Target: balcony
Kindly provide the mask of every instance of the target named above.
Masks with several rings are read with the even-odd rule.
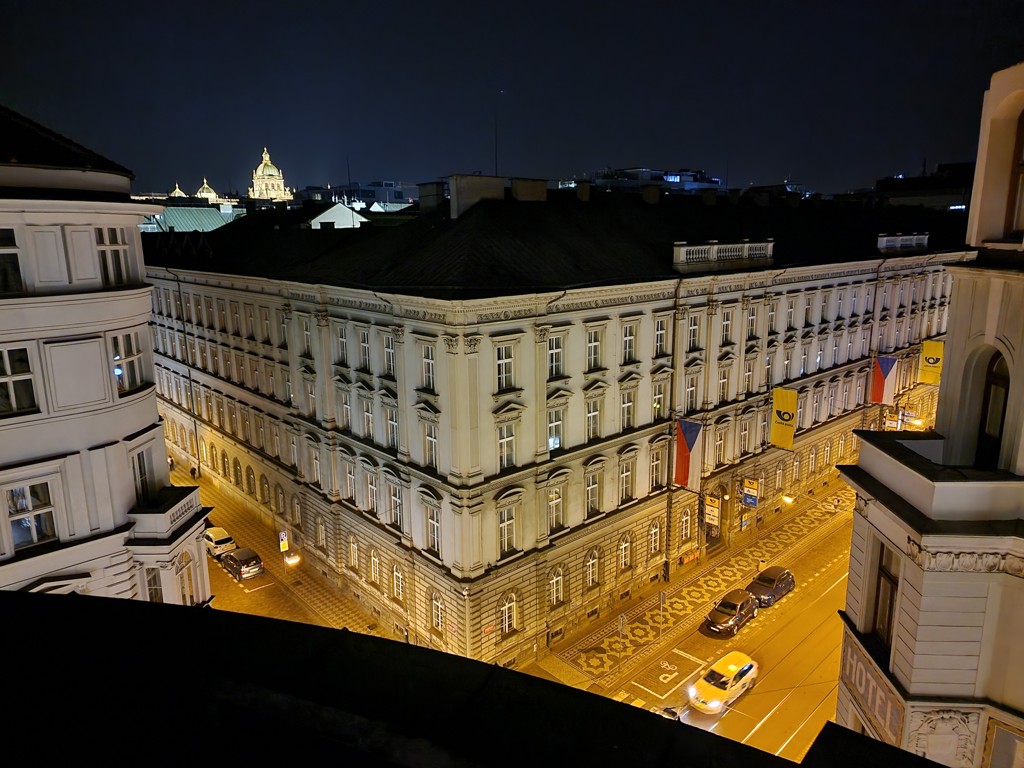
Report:
[[[128,517],[135,525],[133,534],[135,538],[162,538],[168,535],[178,526],[201,510],[198,487],[184,486],[169,486],[160,489],[153,494],[150,500],[131,509]]]

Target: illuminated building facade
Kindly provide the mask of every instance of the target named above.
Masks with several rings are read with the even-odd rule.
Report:
[[[262,157],[262,161],[253,172],[252,185],[248,190],[248,197],[252,199],[274,201],[274,202],[291,200],[293,196],[292,190],[285,186],[283,172],[275,165],[271,161],[269,153],[265,147]]]
[[[827,261],[828,244],[800,263],[788,238],[686,245],[686,213],[725,217],[691,196],[649,203],[635,196],[548,193],[543,182],[512,180],[453,176],[450,201],[431,211],[439,190],[421,189],[423,217],[388,230],[246,231],[228,226],[205,234],[201,246],[184,234],[147,236],[147,278],[153,283],[158,386],[171,449],[181,461],[193,456],[218,483],[242,496],[269,524],[287,532],[319,570],[410,641],[505,665],[517,665],[546,652],[547,644],[621,611],[624,604],[693,561],[741,542],[781,508],[784,493],[811,490],[830,476],[831,465],[858,455],[851,429],[879,423],[880,409],[868,402],[871,356],[880,351],[898,357],[898,391],[924,413],[932,391],[913,388],[921,339],[943,335],[949,294],[947,266],[968,254],[924,247],[924,236],[846,240],[830,221],[821,224],[840,263]],[[703,487],[685,490],[672,483],[674,417],[702,422]],[[799,390],[795,452],[769,446],[767,427],[772,385]],[[763,490],[757,510],[738,504],[741,479],[759,478]],[[699,492],[722,498],[720,523],[704,525]],[[651,242],[650,233],[667,226],[673,234]],[[795,228],[805,231],[809,221],[794,213]]]
[[[1021,156],[1024,145],[1024,63],[994,74],[983,104],[977,167],[968,226],[968,243],[979,250],[976,261],[952,266],[953,290],[934,434],[863,433],[859,464],[840,469],[857,495],[847,599],[837,722],[948,766],[989,768],[1024,765],[1024,532],[1024,357],[1024,330],[1020,310],[1024,297],[1024,196]]]
[[[0,107],[0,131],[12,160],[0,163],[0,509],[0,589],[88,594],[183,604],[199,604],[210,598],[206,558],[199,538],[208,512],[199,506],[198,489],[170,487],[163,429],[158,417],[149,326],[152,289],[145,282],[138,224],[158,209],[129,199],[131,172],[11,111]]]

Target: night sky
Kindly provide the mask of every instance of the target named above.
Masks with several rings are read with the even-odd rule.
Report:
[[[871,185],[880,177],[975,159],[981,101],[992,72],[1024,60],[1024,4],[1021,0],[848,2],[633,1],[402,2],[152,2],[1,0],[0,102],[135,171],[135,192],[166,192],[177,182],[193,193],[206,177],[218,192],[245,191],[265,145],[292,187],[385,179],[422,183],[453,173],[495,173],[495,123],[499,175],[563,179],[606,167],[701,168],[736,187],[791,179],[828,194]]]

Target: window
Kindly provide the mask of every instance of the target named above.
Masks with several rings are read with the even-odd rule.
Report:
[[[560,378],[563,374],[563,340],[561,336],[549,336],[548,341],[548,379]]]
[[[599,556],[596,550],[591,550],[587,555],[584,568],[584,575],[585,585],[588,589],[599,584]]]
[[[5,252],[0,254],[0,295],[5,294],[20,293],[24,290],[19,263],[19,257],[17,252]],[[7,249],[16,249],[16,242],[13,229],[0,229],[0,248]],[[161,297],[156,291],[158,302]],[[163,314],[162,309],[158,314]]]
[[[432,593],[432,606],[431,610],[432,622],[432,627],[436,632],[444,632],[444,604],[442,598],[437,592]]]
[[[660,533],[660,523],[654,521],[649,529],[649,553],[654,554],[660,551],[661,540]]]
[[[816,470],[817,453],[817,449],[813,449],[809,452],[808,467],[809,475],[813,476]]]
[[[563,495],[561,487],[553,487],[548,489],[548,522],[549,532],[558,531],[564,527]]]
[[[162,585],[160,579],[160,572],[159,568],[153,567],[146,567],[145,571],[146,585],[148,601],[154,603],[163,603],[163,594]]]
[[[656,357],[668,354],[667,341],[667,318],[657,318],[655,321],[655,346],[654,353]]]
[[[384,407],[386,421],[387,433],[387,444],[389,448],[396,449],[399,447],[399,431],[398,412],[397,408],[391,407]]]
[[[550,593],[550,604],[555,607],[563,602],[563,571],[560,566],[555,568],[551,575],[549,583]]]
[[[517,618],[517,611],[516,598],[514,594],[510,593],[502,600],[499,611],[499,620],[500,630],[502,634],[508,634],[516,630]]]
[[[311,417],[316,417],[316,400],[315,383],[311,381],[306,381],[307,414]]]
[[[652,389],[652,420],[656,421],[665,416],[665,391],[666,387],[664,382],[654,382]]]
[[[630,390],[621,393],[621,429],[625,430],[633,428],[634,424],[634,415],[635,391]]]
[[[245,308],[245,329],[247,338],[251,339],[255,339],[255,326],[254,311],[253,307],[247,305]]]
[[[361,370],[370,371],[370,353],[369,330],[359,330],[359,366]]]
[[[388,483],[389,503],[389,512],[391,525],[399,530],[403,530],[403,511],[401,489],[399,486],[392,483]]]
[[[697,397],[696,392],[697,384],[697,380],[696,376],[688,376],[685,385],[685,395],[686,411],[691,412],[697,410]]]
[[[750,433],[750,427],[749,422],[745,421],[740,425],[739,442],[739,451],[741,455],[746,454],[750,452],[750,443],[749,439]]]
[[[688,319],[688,351],[694,351],[699,349],[699,341],[700,319],[699,315],[691,314]]]
[[[0,349],[0,418],[38,411],[38,406],[34,391],[34,385],[27,348]]]
[[[502,424],[498,428],[499,469],[504,469],[514,466],[516,461],[515,452],[515,443],[514,424]]]
[[[754,362],[752,360],[745,363],[743,377],[743,391],[746,393],[751,393],[754,391],[753,384]]]
[[[323,517],[318,517],[317,522],[317,546],[321,549],[325,549],[327,545],[326,523]]]
[[[396,369],[395,364],[396,356],[394,335],[386,334],[383,336],[384,354],[384,375],[394,378]]]
[[[725,462],[725,429],[718,429],[715,434],[714,446],[715,454],[715,466],[722,466]]]
[[[747,322],[747,331],[746,335],[748,340],[753,339],[757,337],[757,307],[751,304],[748,309]]]
[[[729,370],[724,368],[719,370],[718,394],[718,398],[720,402],[728,401],[729,397]]]
[[[768,303],[768,329],[769,333],[776,331],[776,302],[772,302]]]
[[[515,537],[515,523],[516,509],[514,505],[503,507],[499,512],[499,554],[503,557],[515,551],[516,542]]]
[[[622,363],[625,364],[635,362],[636,325],[632,324],[623,325],[622,332]]]
[[[600,471],[593,471],[585,474],[585,495],[586,515],[596,514],[600,512],[600,482],[601,478]]]
[[[367,510],[375,514],[378,508],[377,487],[377,478],[373,471],[369,470],[366,475],[366,493],[367,491],[366,506]]]
[[[307,357],[311,355],[311,333],[309,320],[304,318],[301,322],[302,334],[302,354]],[[233,309],[236,305],[232,304]]]
[[[400,601],[404,599],[404,577],[401,569],[397,564],[393,566],[392,583],[392,596],[396,601]]]
[[[435,388],[435,365],[434,350],[433,346],[422,346],[422,385],[423,389],[433,392]]]
[[[113,373],[117,382],[117,389],[119,394],[125,394],[138,388],[144,383],[143,370],[142,349],[140,345],[138,331],[112,337],[113,365]]]
[[[548,411],[548,451],[558,450],[562,445],[562,428],[564,412],[561,408]]]
[[[620,502],[625,503],[635,498],[635,481],[634,476],[635,464],[635,460],[631,459],[627,459],[622,461],[620,465],[619,480]]]
[[[115,286],[127,284],[129,280],[128,257],[126,233],[124,228],[95,228],[97,250],[100,263],[101,278],[104,286]],[[182,314],[179,308],[178,317]]]
[[[363,436],[373,440],[374,434],[374,429],[373,406],[372,402],[368,400],[361,400],[363,415]]]
[[[722,319],[721,334],[721,344],[728,344],[732,343],[732,310],[723,311]]]
[[[503,391],[514,387],[513,368],[513,348],[511,344],[502,344],[495,347],[496,373],[496,378],[498,391]]]
[[[337,342],[337,363],[343,366],[347,366],[348,362],[347,345],[347,329],[343,326],[338,327]]]
[[[351,461],[345,461],[345,494],[344,498],[350,499],[354,499],[355,495],[355,468]]]
[[[680,538],[683,543],[687,542],[691,536],[691,522],[692,514],[691,509],[687,508],[682,511],[680,522]]]
[[[800,479],[801,464],[799,455],[794,455],[792,465],[793,481],[799,481]]]
[[[650,458],[650,485],[652,491],[665,486],[665,454],[666,450],[663,445],[659,445],[651,447]]]
[[[35,483],[4,488],[3,492],[8,511],[8,518],[15,550],[57,539],[54,523],[54,512],[49,483],[44,481]]]
[[[433,553],[438,554],[440,549],[440,510],[432,506],[427,506],[427,549]]]
[[[631,565],[631,542],[630,535],[626,534],[620,541],[618,549],[619,551],[619,566],[620,570],[628,569]]]
[[[425,465],[432,467],[437,468],[437,450],[438,446],[437,425],[430,423],[424,423],[424,429],[425,451]]]
[[[600,400],[596,399],[591,399],[586,402],[586,427],[587,441],[601,438],[600,405]]]
[[[370,577],[372,582],[378,584],[380,583],[380,560],[378,552],[375,550],[371,550],[371,572]]]
[[[587,367],[588,371],[593,371],[601,367],[601,334],[600,330],[592,329],[588,329],[587,334]]]
[[[791,330],[795,328],[794,324],[795,304],[795,300],[789,300],[787,304],[787,329]]]
[[[899,583],[899,567],[897,554],[885,544],[880,542],[880,548],[878,564],[878,579],[872,630],[888,649],[892,646],[896,600]]]

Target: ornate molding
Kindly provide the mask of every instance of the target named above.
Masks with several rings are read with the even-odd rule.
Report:
[[[397,343],[401,343],[404,342],[404,337],[406,329],[405,325],[396,325],[398,324],[389,326],[389,329]]]
[[[923,547],[908,536],[907,545],[907,555],[924,571],[939,572],[989,573],[1003,573],[1020,578],[1024,578],[1024,557],[1004,552],[977,552],[933,551]]]
[[[446,346],[447,352],[450,354],[457,354],[459,351],[460,343],[460,337],[457,335],[446,335],[441,336]]]
[[[327,311],[323,310],[315,311],[312,314],[316,321],[317,326],[322,328],[327,327],[328,323],[328,315]]]
[[[480,343],[483,337],[478,334],[472,334],[464,337],[465,346],[467,354],[475,354],[478,352]]]
[[[535,334],[537,343],[546,343],[549,337],[551,326],[547,325],[537,325],[535,328]]]
[[[944,709],[928,711],[911,711],[908,720],[907,746],[909,750],[920,756],[939,761],[954,768],[971,768],[974,763],[974,755],[980,717],[980,712]],[[933,738],[947,745],[945,749],[933,742]],[[955,738],[955,746],[949,744],[951,738]],[[947,762],[951,757],[954,762]]]

